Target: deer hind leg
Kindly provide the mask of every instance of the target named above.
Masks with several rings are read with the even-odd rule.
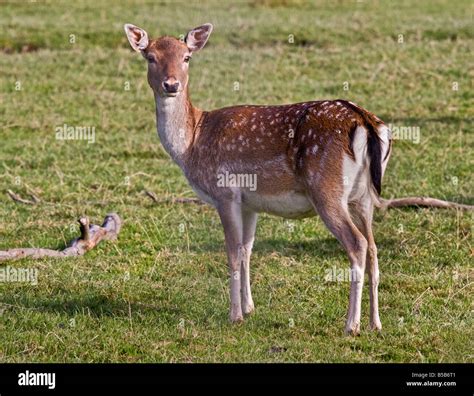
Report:
[[[242,211],[243,235],[243,252],[245,256],[241,265],[241,291],[242,309],[244,314],[250,314],[254,309],[254,303],[252,298],[250,282],[250,259],[253,246],[258,215],[254,212],[246,211]]]
[[[380,331],[382,328],[378,310],[378,296],[379,274],[377,251],[372,229],[372,222],[374,206],[372,200],[369,195],[363,198],[363,199],[351,206],[350,210],[354,220],[358,228],[362,233],[368,242],[368,247],[366,261],[366,270],[369,280],[370,306],[370,329]]]
[[[342,244],[348,255],[351,266],[351,280],[349,305],[345,330],[345,334],[358,335],[360,331],[361,303],[367,248],[367,242],[365,238],[353,222],[350,216],[347,206],[337,199],[329,198],[319,197],[313,201],[316,210],[328,228]]]
[[[230,315],[230,322],[239,322],[243,321],[241,298],[241,272],[242,264],[246,259],[245,249],[242,243],[243,230],[241,204],[233,201],[221,203],[218,207],[218,211],[224,230],[230,277],[230,298],[231,302]]]

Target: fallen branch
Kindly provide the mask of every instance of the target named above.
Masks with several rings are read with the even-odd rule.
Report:
[[[159,201],[158,197],[157,196],[154,192],[146,190],[145,189],[145,194],[155,202],[158,203]]]
[[[427,197],[404,197],[406,198],[384,199],[380,198],[381,208],[384,209],[398,207],[405,207],[409,206],[416,207],[427,207],[446,208],[466,210],[474,210],[474,206],[465,204],[461,204],[453,202],[441,200],[435,198]]]
[[[188,198],[184,197],[182,198],[173,198],[171,202],[174,203],[192,203],[202,205],[206,204],[201,200],[196,198]]]
[[[145,190],[144,193],[156,203],[165,203],[169,202],[174,203],[193,203],[197,204],[204,205],[204,202],[196,198],[185,198],[187,197],[179,198],[172,198],[171,200],[167,199],[159,199],[157,195],[153,192],[151,191]]]
[[[37,196],[33,194],[29,194],[31,198],[31,200],[28,200],[23,198],[17,194],[15,194],[11,189],[7,190],[7,193],[13,201],[24,204],[30,205],[34,205],[40,202],[40,200]]]
[[[110,213],[105,218],[102,226],[90,224],[88,217],[81,217],[79,220],[81,236],[75,239],[62,251],[40,248],[15,248],[4,251],[0,251],[0,261],[14,260],[28,257],[35,259],[46,257],[70,257],[83,255],[96,246],[103,240],[115,240],[119,234],[122,224],[120,217],[114,213]]]

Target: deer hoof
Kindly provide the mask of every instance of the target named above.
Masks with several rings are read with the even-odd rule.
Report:
[[[346,325],[345,332],[346,335],[351,336],[358,336],[360,333],[360,324],[358,323],[352,323],[354,324],[350,324]]]
[[[239,306],[239,309],[237,310],[231,310],[230,313],[230,322],[233,323],[240,323],[244,321],[242,311]]]
[[[238,324],[243,322],[244,320],[243,316],[241,315],[239,316],[231,317],[230,320],[231,323],[234,324]]]
[[[378,321],[374,321],[370,323],[370,328],[373,332],[374,331],[380,332],[382,329],[382,325],[379,319]]]
[[[249,315],[255,310],[254,305],[255,304],[252,303],[244,305],[243,310],[244,315]]]

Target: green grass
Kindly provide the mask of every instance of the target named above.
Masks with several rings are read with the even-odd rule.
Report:
[[[276,104],[317,99],[346,98],[356,102],[393,124],[420,128],[421,143],[397,140],[384,182],[383,196],[428,195],[472,204],[473,98],[472,94],[473,6],[469,1],[335,2],[269,1],[192,3],[67,1],[46,3],[5,2],[0,6],[1,130],[0,167],[0,249],[23,246],[61,248],[78,233],[76,218],[85,212],[97,224],[109,210],[118,212],[126,222],[117,242],[103,244],[82,258],[66,260],[22,260],[7,265],[39,269],[39,285],[0,282],[0,361],[5,362],[391,362],[473,362],[472,271],[472,214],[439,210],[393,210],[375,215],[375,229],[381,273],[380,312],[384,329],[380,335],[368,331],[368,289],[364,288],[362,336],[353,339],[342,335],[350,284],[323,280],[328,268],[348,269],[347,256],[318,218],[294,221],[261,215],[251,268],[256,313],[240,326],[229,325],[227,271],[222,232],[216,212],[211,207],[188,204],[154,204],[142,192],[150,189],[163,198],[194,196],[177,166],[167,157],[156,136],[153,95],[146,82],[146,62],[130,50],[121,25],[128,21],[146,29],[150,35],[181,34],[205,21],[214,23],[214,32],[206,48],[192,59],[190,84],[193,103],[205,110],[240,103]],[[96,142],[55,140],[55,127],[65,124],[96,127]],[[31,190],[42,198],[42,203],[32,207],[12,202],[5,193],[8,188],[24,196]],[[234,91],[234,82],[240,82],[240,91]]]

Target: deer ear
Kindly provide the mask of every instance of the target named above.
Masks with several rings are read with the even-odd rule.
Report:
[[[188,32],[185,38],[185,42],[189,50],[193,52],[197,51],[203,48],[207,41],[213,29],[213,24],[207,23],[192,30]]]
[[[149,42],[147,32],[142,29],[134,25],[130,24],[125,24],[124,29],[131,46],[135,51],[140,52],[144,50],[148,47]]]

